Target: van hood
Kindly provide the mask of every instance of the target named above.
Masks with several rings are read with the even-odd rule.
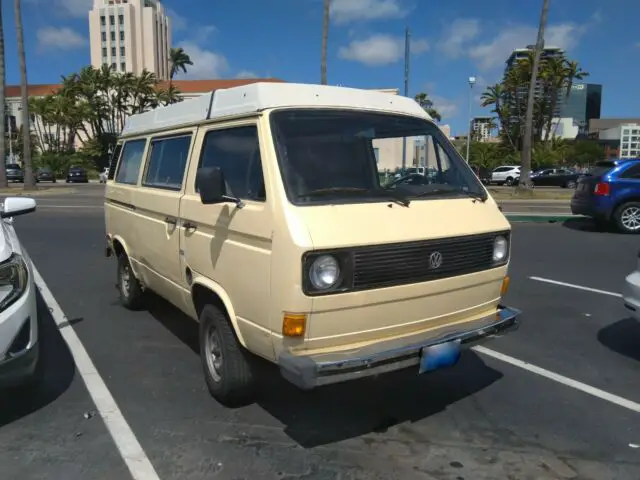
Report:
[[[510,224],[490,196],[485,203],[466,198],[462,199],[413,200],[408,207],[389,202],[330,205],[298,208],[299,218],[306,224],[314,249],[359,246],[461,236],[499,231],[510,230]]]

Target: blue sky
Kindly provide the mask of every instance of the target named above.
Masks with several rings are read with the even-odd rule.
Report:
[[[462,133],[468,113],[469,86],[466,78],[476,75],[480,83],[474,87],[473,114],[478,115],[486,113],[479,105],[479,95],[486,85],[494,83],[500,78],[506,56],[513,49],[535,42],[541,0],[457,0],[449,2],[429,0],[333,0],[329,43],[328,74],[329,83],[366,88],[403,88],[404,28],[409,27],[412,35],[410,94],[426,91],[455,133]],[[292,82],[319,82],[319,70],[323,0],[165,0],[173,22],[173,44],[185,48],[195,63],[187,78],[230,78],[246,76],[273,76]],[[603,117],[640,117],[640,30],[636,27],[640,13],[640,1],[621,0],[552,0],[546,42],[562,47],[590,73],[589,81],[603,84]],[[76,71],[89,62],[87,14],[94,0],[22,0],[30,83],[57,83],[61,75]],[[12,1],[3,0],[8,84],[16,84],[19,78],[17,63]]]

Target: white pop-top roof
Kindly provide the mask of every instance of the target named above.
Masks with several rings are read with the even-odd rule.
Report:
[[[376,91],[324,85],[258,82],[252,84],[214,91],[198,97],[140,114],[133,115],[127,119],[122,132],[122,136],[141,134],[148,131],[176,128],[184,125],[195,124],[211,119],[247,114],[278,107],[322,107],[376,110],[417,116],[427,119],[432,119],[412,98]]]

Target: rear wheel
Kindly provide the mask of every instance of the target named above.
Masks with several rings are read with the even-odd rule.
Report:
[[[619,206],[614,213],[614,219],[619,230],[625,233],[631,233],[636,234],[640,233],[640,202],[629,202]]]
[[[121,253],[118,258],[117,279],[117,286],[118,288],[120,301],[123,306],[131,310],[137,310],[142,306],[144,298],[144,291],[140,283],[132,271],[129,259],[125,253]]]
[[[508,177],[505,182],[506,185],[508,186],[512,186],[514,182],[514,179],[512,177]]]
[[[206,383],[210,394],[223,405],[230,406],[244,405],[252,401],[255,390],[250,354],[241,346],[227,317],[218,307],[208,304],[203,307],[199,317],[199,336],[201,361]]]
[[[567,188],[576,188],[577,183],[575,181],[571,180],[567,181],[564,187]]]

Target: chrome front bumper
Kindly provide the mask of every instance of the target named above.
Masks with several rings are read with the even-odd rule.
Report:
[[[380,342],[357,349],[309,356],[295,355],[288,352],[281,353],[277,362],[283,377],[302,389],[308,390],[321,386],[399,370],[419,364],[421,352],[423,348],[458,339],[463,347],[469,347],[518,328],[520,311],[500,305],[498,310],[489,316],[455,326],[453,330],[450,326],[412,336]]]

